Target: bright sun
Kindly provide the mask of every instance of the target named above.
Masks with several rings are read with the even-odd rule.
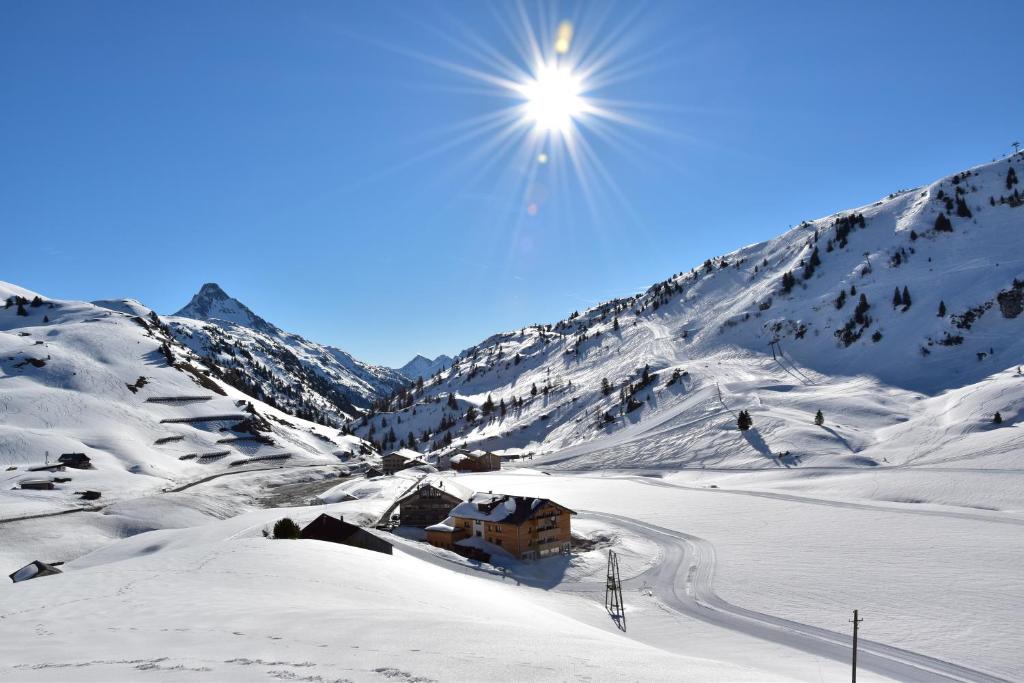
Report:
[[[524,107],[525,118],[533,122],[537,130],[546,133],[558,133],[566,137],[572,132],[573,124],[587,109],[586,102],[582,96],[583,85],[579,77],[569,66],[561,66],[556,63],[543,63],[538,65],[533,77],[520,85],[519,91],[526,101]]]

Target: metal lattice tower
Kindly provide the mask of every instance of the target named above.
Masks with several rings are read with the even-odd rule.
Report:
[[[625,617],[619,566],[617,556],[614,551],[609,550],[606,584],[605,606],[611,616],[617,623],[620,629],[625,630]]]

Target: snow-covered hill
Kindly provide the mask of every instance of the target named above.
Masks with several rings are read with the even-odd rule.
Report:
[[[1024,408],[1024,379],[1016,370],[1024,361],[1024,216],[1018,177],[1024,174],[1024,155],[1020,154],[952,175],[920,188],[896,192],[876,203],[798,224],[773,240],[748,246],[675,275],[635,296],[611,301],[549,325],[537,325],[491,337],[458,355],[450,369],[417,393],[400,392],[387,412],[351,423],[356,432],[386,447],[413,439],[421,450],[465,441],[491,448],[547,452],[563,449],[550,464],[563,467],[768,466],[807,464],[865,465],[951,461],[981,453],[999,461],[1012,457]],[[739,410],[749,411],[755,428],[742,433],[735,428]],[[816,411],[823,411],[824,425],[813,424]],[[997,411],[1004,422],[992,424]]]
[[[101,505],[181,486],[221,473],[280,464],[338,464],[340,456],[373,457],[367,445],[356,437],[339,435],[336,430],[299,419],[235,390],[220,378],[218,368],[210,367],[171,336],[165,323],[140,303],[130,300],[100,304],[55,300],[0,281],[0,380],[0,466],[4,470],[0,490],[0,519]],[[53,472],[30,469],[52,463],[63,453],[84,453],[91,459],[92,469]],[[27,479],[53,480],[54,490],[21,490],[20,485]],[[76,492],[92,490],[102,494],[96,502],[85,502]]]
[[[209,362],[220,368],[226,381],[244,392],[306,419],[333,425],[370,407],[374,401],[384,397],[409,381],[395,370],[361,362],[342,350],[312,342],[298,335],[285,332],[254,313],[246,306],[228,295],[216,284],[207,282],[185,307],[166,319],[174,337]]]
[[[396,370],[412,382],[422,377],[425,380],[430,378],[440,371],[448,368],[454,360],[449,356],[442,354],[432,360],[421,355],[417,355],[407,363]]]

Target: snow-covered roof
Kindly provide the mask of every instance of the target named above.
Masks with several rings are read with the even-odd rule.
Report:
[[[418,461],[427,464],[423,459],[422,453],[406,448],[401,448],[387,455],[390,457],[397,456],[409,461]]]
[[[407,499],[415,497],[420,490],[425,487],[432,487],[444,492],[463,501],[470,499],[474,494],[474,490],[455,482],[452,477],[433,477],[422,482],[412,491],[402,497],[399,501],[400,504]]]
[[[454,525],[454,520],[450,517],[447,518],[441,522],[425,527],[425,531],[430,531],[453,532],[455,528]]]
[[[508,522],[516,524],[520,524],[530,518],[534,511],[546,503],[553,503],[549,499],[488,493],[477,493],[465,502],[458,505],[449,514],[454,517],[490,522]]]

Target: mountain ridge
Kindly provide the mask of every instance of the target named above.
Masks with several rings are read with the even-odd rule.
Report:
[[[973,386],[978,400],[1024,357],[1020,312],[1024,305],[1024,258],[1024,211],[1016,179],[1024,170],[1024,155],[1017,154],[942,178],[914,190],[901,190],[875,202],[800,224],[777,237],[741,248],[674,275],[635,295],[606,302],[557,322],[496,334],[458,354],[451,368],[419,392],[402,392],[380,413],[349,424],[352,429],[383,447],[415,441],[420,449],[462,445],[539,452],[586,448],[591,455],[604,441],[622,452],[636,448],[622,434],[633,433],[637,444],[651,441],[642,422],[675,424],[687,418],[714,426],[679,430],[679,442],[707,448],[708,458],[671,458],[697,464],[719,454],[738,409],[752,410],[757,426],[726,460],[757,466],[778,465],[780,452],[802,460],[814,455],[841,464],[881,464],[879,440],[903,421],[935,422],[935,416],[904,408]],[[793,422],[793,411],[812,399],[839,406],[836,393],[856,387],[864,422],[832,430],[824,446],[815,441],[822,433]],[[969,439],[998,408],[988,399],[950,433]],[[613,461],[655,464],[655,449]],[[1015,411],[1020,398],[1008,388],[1006,410]],[[788,415],[770,404],[789,402]]]
[[[217,283],[205,283],[187,305],[166,319],[175,338],[207,361],[219,367],[227,381],[240,390],[309,420],[334,425],[361,412],[409,381],[395,370],[362,362],[341,349],[308,340],[300,335],[284,331],[253,312],[249,307],[229,295]]]
[[[436,358],[432,359],[426,357],[421,354],[417,354],[416,356],[404,365],[396,370],[410,380],[414,381],[420,378],[427,379],[431,377],[436,373],[444,369],[452,363],[453,359],[449,356],[445,354],[440,354]]]

